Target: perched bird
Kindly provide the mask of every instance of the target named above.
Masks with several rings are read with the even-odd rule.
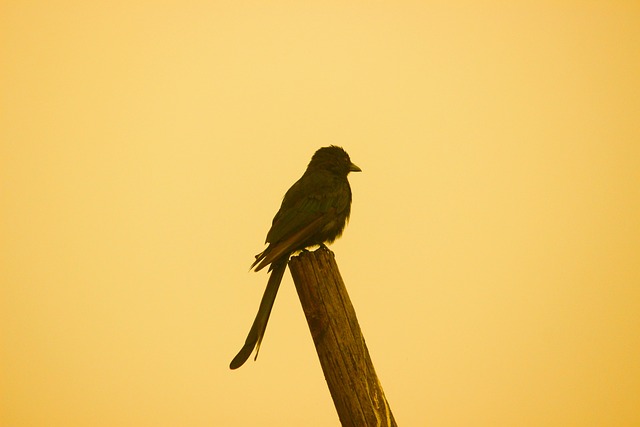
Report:
[[[280,284],[290,256],[294,252],[313,246],[333,242],[343,231],[350,214],[352,195],[347,176],[350,172],[361,172],[360,168],[351,162],[349,156],[341,147],[331,146],[321,148],[314,154],[304,174],[286,193],[279,210],[274,218],[266,239],[268,247],[257,256],[251,267],[258,271],[269,265],[270,276],[255,319],[243,347],[231,362],[230,369],[236,369],[243,365],[255,348],[257,355],[276,296]]]

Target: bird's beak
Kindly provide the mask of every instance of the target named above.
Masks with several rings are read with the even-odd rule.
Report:
[[[362,171],[358,166],[353,163],[350,163],[349,171],[352,172],[360,172]]]

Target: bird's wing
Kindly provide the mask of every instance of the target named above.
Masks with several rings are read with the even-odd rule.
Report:
[[[256,272],[270,263],[297,250],[315,234],[319,232],[341,212],[348,208],[350,197],[345,198],[341,195],[345,190],[343,183],[335,180],[323,174],[315,174],[310,176],[306,175],[293,185],[286,194],[280,209],[274,218],[272,226],[267,236],[267,240],[270,244],[266,250],[257,256],[252,267],[257,265]],[[346,191],[350,191],[346,183]]]
[[[306,241],[320,229],[325,221],[324,215],[322,215],[314,219],[314,220],[285,239],[269,245],[267,249],[257,256],[256,259],[252,265],[252,269],[255,265],[255,271],[259,271],[263,268],[281,257],[286,256],[299,249],[301,244]]]

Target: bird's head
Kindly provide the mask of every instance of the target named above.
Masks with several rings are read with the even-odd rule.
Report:
[[[308,166],[308,170],[315,170],[320,169],[327,170],[333,173],[346,176],[351,172],[361,172],[361,169],[353,163],[351,161],[347,152],[339,146],[331,146],[320,148],[313,156]]]

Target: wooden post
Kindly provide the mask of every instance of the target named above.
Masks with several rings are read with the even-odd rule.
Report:
[[[324,246],[313,252],[303,252],[289,261],[289,266],[317,351],[322,368],[342,426],[362,427],[367,426],[397,426],[372,363],[352,305],[339,272],[333,253]]]

